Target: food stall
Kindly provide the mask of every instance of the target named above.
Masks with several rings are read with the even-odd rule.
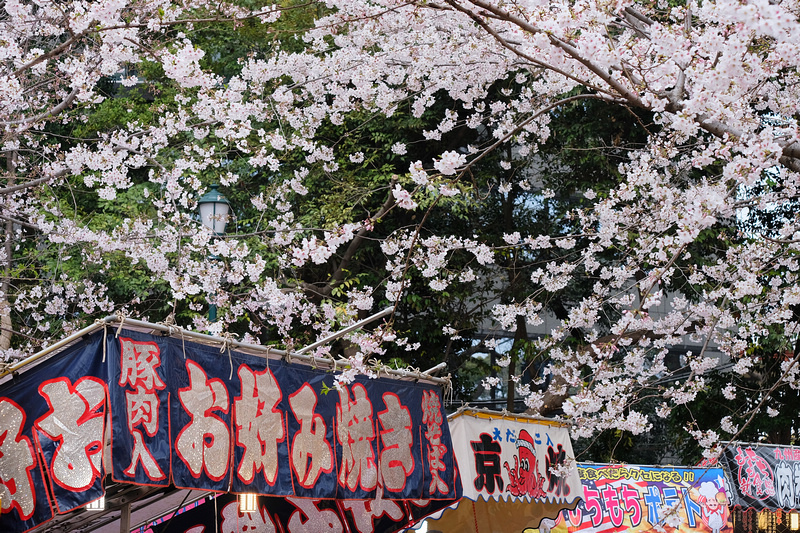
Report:
[[[427,532],[494,533],[523,533],[539,527],[542,520],[557,517],[562,510],[574,508],[582,494],[567,425],[556,421],[522,415],[463,408],[448,418],[463,489],[463,496],[461,500],[432,519],[427,520]]]
[[[800,451],[799,447],[770,445],[754,443],[729,442],[717,462],[728,471],[733,487],[731,504],[736,533],[786,533],[800,530]]]
[[[169,532],[248,529],[293,533],[303,531],[397,531],[462,496],[441,391],[442,379],[420,372],[387,371],[375,379],[360,376],[336,387],[335,362],[199,334],[164,325],[114,318],[78,333],[44,356],[5,373],[0,383],[0,532],[19,533],[52,529],[105,532],[111,527],[125,533],[158,519],[166,510],[158,504],[169,499],[171,508],[194,507],[173,520]]]

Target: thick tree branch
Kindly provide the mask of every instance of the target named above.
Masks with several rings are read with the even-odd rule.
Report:
[[[343,255],[337,268],[331,276],[330,280],[323,291],[325,295],[329,295],[334,287],[343,280],[346,272],[354,255],[362,245],[367,234],[371,230],[364,226],[362,226],[349,244]],[[384,203],[376,214],[370,218],[371,223],[373,224],[383,217],[396,203],[391,191],[393,180],[390,185],[390,190]]]
[[[303,282],[300,284],[303,290],[308,294],[312,294],[317,298],[326,298],[330,296],[334,288],[343,280],[352,259],[362,245],[371,229],[366,226],[362,226],[350,242],[342,255],[339,263],[327,282],[320,287],[316,286],[311,283]],[[373,224],[388,213],[394,206],[396,202],[391,191],[392,187],[390,186],[390,191],[384,203],[375,215],[371,216],[369,220]]]
[[[58,115],[60,113],[70,106],[77,96],[79,89],[76,88],[61,102],[51,109],[33,117],[24,118],[7,121],[0,121],[0,126],[6,126],[20,124],[25,124],[29,127],[47,118]]]
[[[582,80],[577,78],[565,71],[554,66],[541,61],[524,52],[504,38],[487,23],[480,15],[469,9],[464,8],[455,0],[446,0],[454,9],[468,16],[488,33],[502,46],[523,59],[538,67],[554,72],[594,90],[601,92],[606,92],[603,88],[592,84],[586,80]]]
[[[583,65],[615,91],[630,104],[639,107],[645,107],[638,95],[634,93],[616,80],[606,68],[596,65],[588,58],[584,57],[581,51],[549,32],[545,32],[522,18],[513,15],[484,0],[468,0],[471,4],[494,14],[498,17],[511,23],[531,34],[545,33],[553,46],[560,49],[576,61]],[[581,83],[592,85],[587,79]],[[455,0],[448,0],[448,3],[455,2]]]
[[[12,325],[11,316],[11,309],[9,295],[9,291],[11,284],[10,276],[12,263],[13,245],[13,223],[7,219],[4,225],[4,245],[3,276],[0,282],[0,329],[0,350],[6,350],[11,347],[12,335],[10,330]],[[14,150],[6,153],[7,163],[7,170],[9,177],[9,182],[12,184],[15,178],[17,153]]]
[[[68,169],[64,169],[51,175],[35,179],[25,182],[3,188],[0,188],[0,196],[6,195],[25,189],[38,186],[66,175],[69,171]]]
[[[546,34],[552,44],[583,65],[613,90],[609,94],[616,94],[632,106],[647,109],[639,96],[616,80],[608,70],[596,64],[577,48],[550,33]],[[589,87],[596,86],[589,80],[582,80],[562,70],[546,64],[523,52],[506,40],[474,10],[463,6],[456,0],[446,0],[451,7],[468,16],[485,30],[501,45],[532,64],[545,68]],[[485,0],[468,0],[470,4],[485,11],[487,16],[509,22],[531,34],[544,33],[541,29],[525,20],[510,13]],[[704,130],[720,138],[726,135],[736,139],[742,139],[742,132],[721,121],[700,115],[695,120]],[[680,112],[683,108],[682,100],[685,92],[686,77],[685,70],[681,68],[675,86],[670,91],[660,95],[668,99],[669,104],[665,110],[675,113]],[[779,162],[791,170],[800,172],[800,142],[794,141],[783,146],[783,154]],[[625,9],[624,18],[630,24],[635,24],[634,29],[641,34],[645,27],[652,25],[653,21],[635,9]],[[687,9],[684,19],[684,29],[688,36],[691,32],[691,10]],[[632,75],[631,69],[623,69],[633,86],[644,83]]]

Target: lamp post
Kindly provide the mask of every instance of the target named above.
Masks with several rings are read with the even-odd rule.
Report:
[[[201,197],[198,201],[198,206],[202,224],[208,228],[217,236],[221,236],[225,234],[225,228],[229,218],[230,204],[226,197],[218,191],[219,184],[211,184],[211,190]],[[210,322],[216,322],[217,309],[216,304],[210,303],[208,316]],[[217,260],[217,256],[213,255],[208,259]]]
[[[219,184],[211,184],[211,190],[201,197],[198,201],[199,210],[202,223],[217,235],[224,235],[230,209],[230,204],[226,197],[218,191]]]

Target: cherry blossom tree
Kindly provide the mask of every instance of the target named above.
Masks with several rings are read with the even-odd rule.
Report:
[[[750,413],[766,410],[770,395],[784,387],[798,387],[797,313],[798,221],[790,211],[769,227],[739,231],[747,210],[767,213],[796,198],[800,155],[797,124],[798,4],[790,1],[631,2],[507,2],[496,0],[330,0],[324,3],[184,3],[167,0],[34,2],[14,0],[3,3],[0,99],[6,172],[1,190],[5,228],[1,342],[7,358],[17,358],[105,313],[142,310],[112,282],[119,271],[161,287],[180,325],[219,333],[234,328],[255,343],[269,327],[285,347],[315,339],[386,302],[397,305],[421,282],[444,299],[454,287],[485,286],[490,275],[515,288],[513,297],[474,304],[512,334],[537,325],[557,298],[562,310],[559,327],[526,344],[525,353],[546,360],[547,389],[517,379],[527,359],[510,368],[515,392],[533,412],[557,412],[574,421],[577,436],[608,429],[645,433],[656,418],[694,400],[719,360],[707,352],[712,345],[730,359],[733,373],[745,374],[757,363],[748,347],[766,335],[778,336],[782,355],[778,377],[760,386]],[[592,187],[581,181],[580,199],[554,231],[536,234],[503,227],[503,242],[449,231],[435,218],[484,202],[488,190],[504,198],[552,198],[552,191],[536,173],[550,156],[539,149],[560,133],[549,124],[564,107],[596,100],[650,118],[644,142],[613,170],[617,181]],[[369,373],[367,361],[395,350],[414,352],[423,341],[388,324],[351,336],[350,365]],[[109,100],[100,87],[114,75],[122,86],[148,85],[153,104],[149,113],[125,112],[106,129],[83,128]],[[247,203],[225,237],[213,234],[196,219],[197,198],[215,181]],[[219,49],[203,35],[210,27],[238,33],[255,27],[276,38],[275,45],[254,49],[224,72],[212,67]],[[347,140],[373,121],[390,124],[405,112],[412,119],[366,148]],[[683,355],[690,370],[684,380],[670,380],[664,356],[691,336],[701,349]],[[739,427],[689,427],[692,436],[709,449],[722,436],[736,437]],[[383,254],[366,279],[351,274],[359,253]],[[210,302],[220,309],[219,321],[208,324],[204,312]],[[640,410],[642,397],[659,398],[653,411]],[[486,176],[490,157],[505,171]],[[661,317],[647,311],[664,302],[670,309]],[[507,258],[537,259],[518,269]],[[337,198],[319,209],[325,189]],[[564,296],[578,282],[588,289]],[[441,324],[452,337],[459,329]],[[727,391],[731,402],[743,391]]]

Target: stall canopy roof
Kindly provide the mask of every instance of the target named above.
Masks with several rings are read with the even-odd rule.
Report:
[[[4,396],[4,389],[15,386],[25,379],[27,373],[35,369],[47,366],[48,362],[63,352],[72,348],[100,330],[106,329],[105,334],[111,337],[124,329],[158,337],[165,337],[207,346],[227,348],[239,352],[273,360],[287,360],[319,368],[335,368],[338,362],[329,357],[315,357],[311,354],[313,349],[386,314],[385,311],[368,319],[354,324],[336,335],[303,349],[289,352],[267,346],[254,345],[186,330],[172,325],[151,323],[120,316],[110,316],[83,329],[57,343],[22,361],[0,368],[0,396]],[[103,482],[105,493],[103,510],[91,511],[82,506],[65,513],[55,513],[52,519],[29,530],[35,532],[45,531],[62,532],[93,532],[108,533],[135,529],[193,502],[214,494],[212,491],[179,489],[172,485],[159,487],[113,481],[108,473]],[[449,377],[440,377],[435,375],[444,368],[443,363],[427,371],[411,370],[382,369],[382,375],[404,382],[425,383],[449,386]],[[109,461],[110,445],[107,438],[104,454],[104,461]]]
[[[105,328],[113,334],[123,328],[148,334],[188,340],[195,343],[219,347],[228,347],[240,352],[273,359],[284,359],[323,368],[335,368],[337,363],[332,357],[315,357],[311,352],[316,348],[364,326],[388,314],[393,308],[388,308],[372,316],[351,325],[326,338],[300,349],[288,351],[269,346],[244,343],[231,338],[225,338],[206,334],[163,323],[152,323],[126,317],[122,315],[112,315],[100,320],[23,360],[0,367],[0,387],[15,376],[26,372],[99,330]],[[382,369],[386,374],[395,379],[421,381],[433,383],[444,386],[449,386],[449,378],[436,376],[446,367],[445,362],[425,371],[414,369]]]

